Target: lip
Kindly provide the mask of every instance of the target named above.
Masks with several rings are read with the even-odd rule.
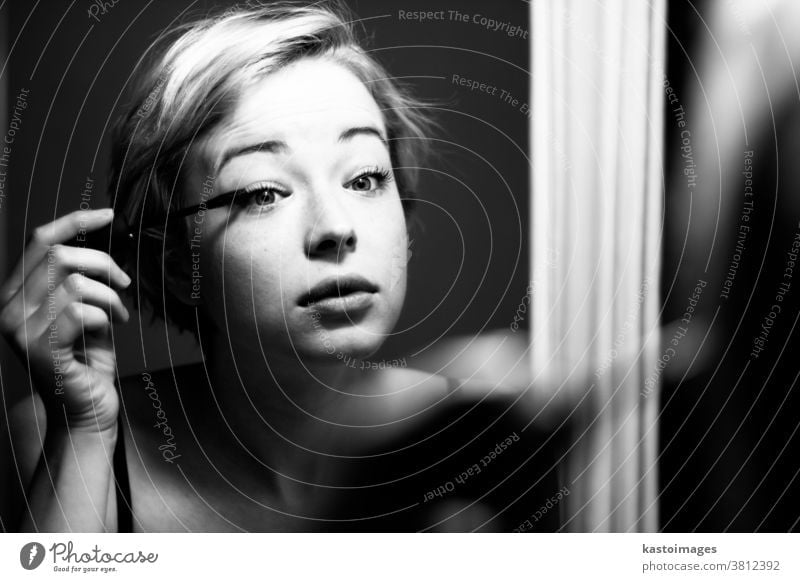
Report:
[[[372,304],[373,296],[378,290],[378,286],[363,277],[356,275],[344,275],[326,278],[316,285],[307,293],[300,297],[297,304],[303,307],[308,307],[324,313],[334,313],[358,311],[367,308]]]

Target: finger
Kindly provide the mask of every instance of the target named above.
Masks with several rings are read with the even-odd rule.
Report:
[[[67,305],[52,323],[49,333],[42,335],[40,340],[47,343],[50,350],[70,348],[87,333],[106,331],[110,326],[110,321],[107,312],[96,306],[78,302],[72,302]]]
[[[76,211],[59,218],[52,222],[34,229],[31,238],[7,281],[0,288],[0,303],[5,303],[15,294],[32,269],[42,260],[51,246],[69,241],[83,231],[89,232],[100,228],[108,224],[113,218],[113,209],[106,208],[92,211]]]
[[[46,255],[45,259],[48,265],[41,265],[45,270],[52,260],[60,267],[64,276],[76,271],[106,281],[119,288],[125,288],[131,283],[131,279],[109,254],[103,251],[90,248],[68,246],[59,244],[51,247],[52,251]]]
[[[129,320],[129,313],[123,304],[119,296],[114,290],[100,282],[83,276],[78,273],[71,273],[56,290],[54,294],[46,299],[25,323],[29,337],[37,337],[46,332],[56,318],[70,303],[78,301],[101,308],[112,317],[125,322]]]
[[[45,298],[52,296],[58,286],[72,273],[78,271],[89,276],[110,279],[110,283],[120,288],[126,288],[132,281],[108,254],[98,250],[54,244],[25,280],[16,293],[9,300],[3,309],[5,320],[13,326],[18,325],[36,311]]]

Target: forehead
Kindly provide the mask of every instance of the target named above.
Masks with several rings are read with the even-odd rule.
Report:
[[[342,64],[328,58],[306,58],[295,62],[267,76],[243,93],[238,113],[247,114],[251,108],[267,103],[286,113],[313,110],[318,108],[333,107],[368,111],[374,114],[379,114],[377,106],[369,92],[359,78],[349,69]]]
[[[231,116],[218,130],[224,141],[230,143],[250,137],[281,139],[288,142],[305,140],[310,141],[329,138],[334,134],[339,135],[344,128],[366,125],[375,126],[385,133],[382,113],[370,93],[358,77],[347,68],[331,60],[322,58],[309,58],[299,60],[269,75],[243,91]],[[213,140],[219,145],[220,140]]]

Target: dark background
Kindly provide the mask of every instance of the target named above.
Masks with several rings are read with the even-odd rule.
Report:
[[[742,128],[734,135],[740,158],[722,170],[710,151],[698,169],[698,185],[689,205],[680,149],[680,130],[668,112],[666,126],[669,169],[666,199],[666,238],[662,284],[665,323],[680,317],[687,304],[688,291],[700,277],[708,281],[698,315],[714,323],[691,330],[693,344],[699,346],[685,375],[669,378],[662,388],[660,499],[661,524],[666,531],[797,531],[800,517],[800,444],[797,433],[800,405],[797,383],[799,344],[796,330],[800,292],[797,268],[781,314],[770,331],[766,348],[756,360],[749,357],[753,342],[774,299],[800,215],[800,107],[789,56],[781,50],[774,59],[766,56],[762,48],[780,42],[773,22],[762,31],[742,13],[737,34],[748,55],[758,51],[765,78],[786,74],[791,95],[770,94],[761,78],[753,86],[739,87],[741,100],[752,94],[760,103],[754,116],[746,120],[747,140]],[[712,91],[713,78],[708,72],[738,67],[734,57],[714,47],[710,26],[714,6],[735,10],[733,3],[669,0],[668,77],[685,108],[695,147],[703,141],[718,142],[701,121],[709,113],[705,95]],[[751,228],[728,301],[718,297],[735,249],[744,189],[742,151],[753,149],[755,206],[750,223]],[[741,128],[742,120],[734,117],[726,121]],[[708,54],[703,52],[705,43],[713,45]],[[741,33],[749,28],[753,36]]]

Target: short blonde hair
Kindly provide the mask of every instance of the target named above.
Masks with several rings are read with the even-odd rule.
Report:
[[[287,2],[263,4],[251,2],[181,25],[155,41],[146,54],[149,58],[132,84],[132,100],[113,130],[110,192],[119,220],[123,220],[136,232],[144,225],[167,225],[168,214],[182,207],[182,184],[187,152],[191,144],[215,127],[233,111],[243,89],[296,60],[307,57],[328,57],[349,68],[365,85],[383,113],[396,180],[407,217],[411,210],[419,167],[426,152],[427,132],[431,126],[426,106],[393,81],[382,66],[358,45],[348,11],[338,2],[306,4]],[[171,225],[163,238],[138,236],[136,247],[120,258],[136,283],[130,287],[139,308],[142,299],[152,307],[154,314],[196,333],[195,310],[180,300],[164,281],[171,260],[178,260],[177,245],[187,244],[188,234]]]

